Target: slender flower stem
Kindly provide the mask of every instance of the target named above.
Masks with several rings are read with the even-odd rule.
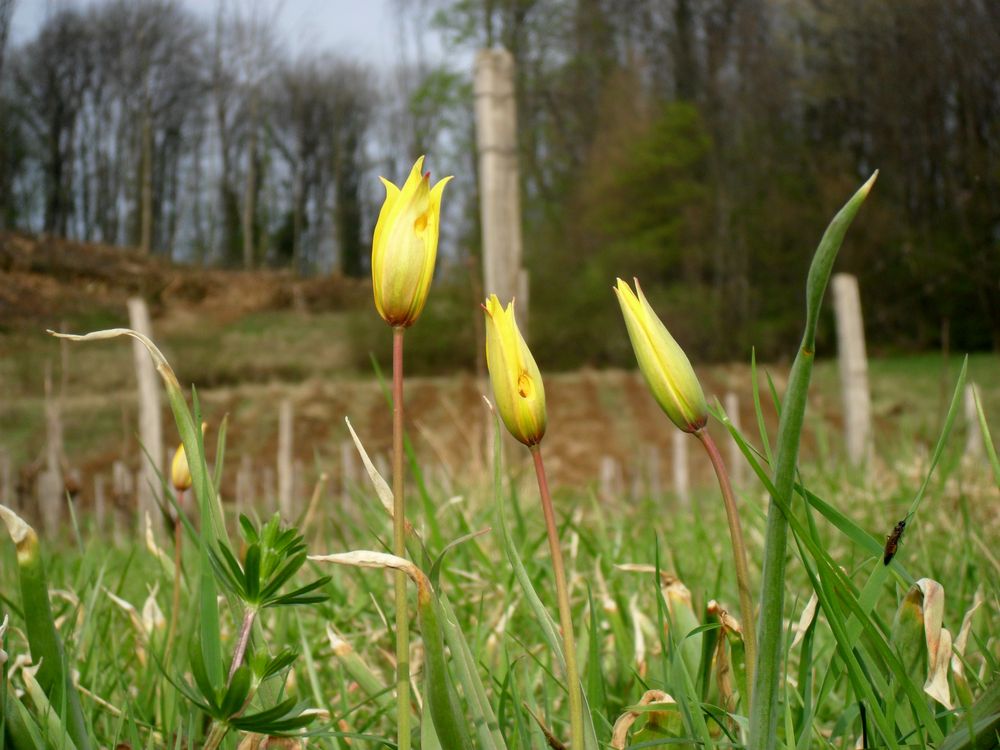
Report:
[[[746,707],[750,705],[757,650],[756,635],[756,624],[750,586],[746,550],[738,511],[729,476],[722,457],[708,430],[703,428],[694,433],[705,448],[717,476],[726,511],[732,545],[743,629],[746,665]]]
[[[172,608],[165,651],[165,655],[171,652],[175,637],[179,614],[180,599],[182,541],[182,523],[180,513],[182,513],[184,490],[177,490],[177,515],[174,521],[174,573],[172,597]]]
[[[222,722],[214,721],[211,726],[208,734],[206,737],[202,750],[216,750],[221,744],[229,730],[228,725]]]
[[[236,648],[234,652],[227,679],[227,688],[231,683],[235,673],[243,662],[253,625],[257,612],[255,608],[249,606],[244,616],[239,633]]]
[[[257,612],[255,608],[249,606],[244,615],[239,632],[236,646],[229,670],[226,685],[227,689],[231,684],[234,676],[244,659]],[[209,732],[206,737],[202,750],[216,750],[221,744],[230,729],[229,723],[225,721],[214,720],[211,725]],[[252,693],[247,698],[243,706],[233,714],[230,718],[237,716],[241,713],[249,703],[252,697]]]
[[[403,464],[404,460],[403,439],[403,339],[405,328],[393,327],[393,453],[392,462],[393,484],[393,553],[400,557],[406,558],[404,485]],[[395,578],[397,688],[397,745],[399,750],[410,750],[409,650],[409,621],[407,607],[407,578],[404,572],[396,571]]]
[[[574,632],[568,589],[551,497],[541,453],[540,447],[536,445],[531,448],[539,489],[555,579],[562,634],[563,638],[567,686],[569,701],[571,729],[570,747],[574,750],[582,750],[584,746],[584,726],[583,707],[576,656]]]

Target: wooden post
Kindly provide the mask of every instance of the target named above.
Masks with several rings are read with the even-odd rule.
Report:
[[[518,317],[523,329],[528,314],[526,294],[527,277],[522,268],[522,242],[519,173],[517,153],[517,121],[514,79],[515,65],[512,55],[504,49],[483,49],[476,56],[474,77],[475,112],[481,207],[484,293],[495,293],[504,304],[520,293],[526,297],[518,300]]]
[[[116,503],[120,505],[125,505],[131,501],[133,492],[131,477],[128,471],[127,467],[123,461],[117,459],[112,466],[112,492]]]
[[[301,459],[296,458],[293,462],[291,488],[291,510],[293,515],[289,516],[289,522],[294,521],[303,512],[302,501],[307,476],[304,463]]]
[[[157,375],[151,358],[143,345],[137,339],[133,344],[133,353],[138,385],[139,438],[144,449],[141,453],[140,468],[141,479],[136,488],[138,519],[141,531],[147,511],[154,518],[156,509],[155,490],[161,484],[157,473],[162,471],[162,457],[164,453],[162,434],[160,390]],[[142,298],[132,297],[127,302],[131,328],[152,339],[152,328],[147,305]]]
[[[46,362],[44,377],[46,436],[45,465],[37,477],[36,494],[42,527],[51,538],[57,533],[61,523],[63,502],[65,502],[63,489],[64,485],[61,469],[62,447],[62,428],[59,401],[53,392],[51,364]]]
[[[618,500],[619,481],[619,468],[618,464],[614,458],[607,455],[601,456],[600,467],[600,490],[599,495],[602,500],[606,502],[613,502]]]
[[[842,384],[846,447],[849,461],[854,465],[861,465],[869,460],[872,448],[871,410],[866,350],[861,306],[857,278],[848,274],[834,274],[832,281],[833,297],[837,327],[839,370]]]
[[[265,465],[262,469],[261,474],[260,485],[262,496],[259,504],[258,511],[262,517],[266,511],[269,515],[271,513],[277,496],[275,484],[275,470],[269,465]]]
[[[235,496],[237,519],[240,514],[245,514],[255,505],[254,478],[253,465],[249,456],[244,454],[241,458],[237,474]]]
[[[655,445],[650,445],[647,452],[648,458],[648,464],[647,468],[648,476],[648,484],[647,491],[650,498],[657,499],[662,495],[662,489],[660,467],[660,455]]]
[[[975,401],[976,387],[974,383],[966,383],[964,390],[964,415],[967,429],[964,453],[965,458],[974,461],[981,459],[983,454],[984,444]]]
[[[351,498],[350,492],[356,481],[357,472],[356,465],[356,449],[351,441],[342,441],[340,445],[340,462],[341,472],[340,477],[341,497],[344,507],[349,507],[349,503]]]
[[[278,508],[284,520],[291,521],[293,517],[293,409],[291,401],[287,398],[281,401],[279,412],[279,428],[277,466],[278,482]]]
[[[737,487],[745,484],[746,472],[746,465],[744,457],[735,439],[729,439],[729,444],[727,468],[730,474],[732,484]],[[735,392],[726,392],[724,399],[724,410],[730,421],[737,431],[741,431],[739,398]]]
[[[111,514],[112,524],[112,534],[116,544],[122,540],[121,514],[124,509],[133,507],[135,497],[131,474],[123,461],[119,460],[112,464],[112,495],[114,501]],[[140,530],[144,521],[140,520],[139,524]]]
[[[106,510],[105,477],[101,473],[94,476],[94,521],[96,533],[99,538],[105,530]]]
[[[674,490],[681,506],[686,509],[690,507],[689,469],[688,460],[688,445],[690,437],[687,433],[675,429],[672,433],[673,439],[673,468]]]

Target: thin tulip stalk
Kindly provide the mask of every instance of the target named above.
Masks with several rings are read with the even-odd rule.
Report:
[[[688,358],[649,304],[636,279],[635,290],[619,278],[614,288],[639,367],[654,397],[667,416],[677,428],[699,438],[715,470],[723,496],[732,544],[746,651],[748,682],[743,688],[749,705],[756,648],[754,608],[750,594],[747,558],[738,512],[727,472],[717,447],[706,429],[708,409],[704,393]]]
[[[584,748],[584,732],[583,703],[581,695],[571,608],[563,558],[560,545],[551,496],[541,452],[540,445],[533,445],[531,449],[545,523],[556,588],[557,598],[565,659],[567,688],[569,699],[571,741],[570,748]]]
[[[396,557],[406,558],[405,519],[403,423],[404,414],[403,399],[403,344],[405,327],[393,327],[393,455],[392,462],[393,484],[393,551]],[[409,652],[409,623],[407,601],[407,575],[401,570],[396,570],[395,576],[396,644],[397,678],[397,721],[398,747],[402,750],[407,750],[410,745]]]
[[[380,211],[373,236],[371,265],[374,301],[377,311],[393,331],[393,550],[397,557],[406,558],[403,468],[403,336],[405,328],[415,323],[425,306],[433,277],[438,242],[441,201],[444,188],[451,178],[447,176],[432,186],[429,172],[423,172],[424,157],[419,157],[401,188],[383,177],[386,196]],[[399,750],[410,750],[409,639],[406,586],[406,574],[397,571],[395,583],[397,685],[397,738]]]
[[[192,487],[193,481],[185,449],[182,443],[176,450],[170,466],[170,479],[176,495],[176,506],[174,520],[174,572],[171,616],[167,639],[166,653],[170,653],[175,639],[180,606],[183,509],[186,492]],[[207,423],[203,422],[201,428],[203,437],[207,428]]]
[[[182,521],[181,517],[184,495],[184,490],[180,489],[176,493],[177,504],[176,515],[174,519],[174,572],[172,596],[172,606],[165,653],[170,654],[175,639],[178,622],[180,605],[181,581],[182,533]]]
[[[565,657],[567,689],[569,700],[572,749],[581,750],[584,746],[584,714],[576,658],[569,595],[551,498],[541,453],[540,444],[547,426],[544,385],[538,367],[516,323],[513,300],[504,308],[495,294],[491,295],[482,307],[486,317],[486,358],[497,408],[503,422],[512,436],[529,448],[533,458],[546,528],[555,579]]]
[[[753,670],[756,663],[757,650],[754,611],[749,580],[749,573],[746,550],[738,511],[728,472],[717,446],[707,429],[703,427],[694,433],[704,447],[717,476],[726,512],[732,546],[743,630],[746,661],[746,685],[742,687],[746,693],[745,705],[750,706],[753,679]]]

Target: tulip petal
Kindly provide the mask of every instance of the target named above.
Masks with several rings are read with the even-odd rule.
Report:
[[[372,251],[372,282],[376,307],[382,318],[392,326],[409,326],[417,319],[424,306],[433,276],[436,257],[441,195],[448,178],[441,181],[431,190],[428,177],[422,174],[424,157],[420,156],[414,164],[402,186],[398,188],[388,180],[382,179],[386,194],[375,228]]]
[[[491,295],[484,306],[487,317],[487,363],[498,410],[506,426],[513,436],[527,445],[536,445],[544,435],[546,423],[544,388],[539,370],[516,324],[513,301],[504,309],[495,295]]]
[[[687,357],[647,301],[636,279],[636,293],[622,279],[618,279],[614,289],[619,301],[628,332],[640,369],[652,393],[668,417],[682,430],[692,432],[702,428],[707,420],[707,404],[701,387]]]

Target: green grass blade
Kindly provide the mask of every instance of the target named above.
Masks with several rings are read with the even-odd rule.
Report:
[[[801,345],[792,366],[779,425],[774,468],[774,492],[768,512],[758,626],[759,647],[750,714],[750,748],[769,750],[775,746],[777,734],[779,688],[781,673],[781,644],[788,521],[778,502],[790,507],[799,447],[814,356],[816,330],[822,301],[834,262],[847,230],[868,194],[876,177],[877,172],[862,186],[833,219],[821,240],[810,267],[806,291],[806,322]]]
[[[563,674],[566,669],[565,658],[562,648],[562,641],[554,621],[535,590],[515,544],[506,525],[505,501],[502,482],[501,455],[502,434],[498,417],[493,412],[494,430],[494,501],[499,525],[506,555],[550,651],[554,654]],[[584,693],[585,750],[597,750],[598,744],[591,714],[585,692],[581,686],[572,686]]]
[[[758,375],[758,369],[756,359],[756,352],[752,349],[751,356],[751,376],[752,394],[755,414],[763,452],[769,466],[773,466],[773,457],[772,450],[761,403]]]
[[[15,545],[25,627],[32,659],[38,666],[37,681],[53,707],[59,711],[65,722],[66,730],[79,750],[90,750],[90,743],[77,690],[74,685],[50,605],[48,583],[39,541],[34,529],[10,509],[0,504],[0,517],[4,522]]]
[[[473,720],[482,749],[493,748],[499,750],[507,746],[500,729],[498,720],[489,701],[483,684],[476,670],[476,663],[467,641],[459,626],[457,617],[448,599],[443,592],[438,592],[438,599],[441,610],[441,623],[445,639],[451,651],[453,663],[456,669],[458,680],[462,687],[467,703],[474,714]]]
[[[992,438],[983,406],[979,394],[978,388],[974,386],[973,391],[974,400],[981,433],[986,453],[990,462],[996,484],[1000,488],[1000,459],[998,456],[997,450]]]
[[[213,479],[213,488],[217,496],[220,492],[221,484],[223,475],[227,429],[228,425],[228,414],[223,417],[220,424],[217,438],[215,460]]]

